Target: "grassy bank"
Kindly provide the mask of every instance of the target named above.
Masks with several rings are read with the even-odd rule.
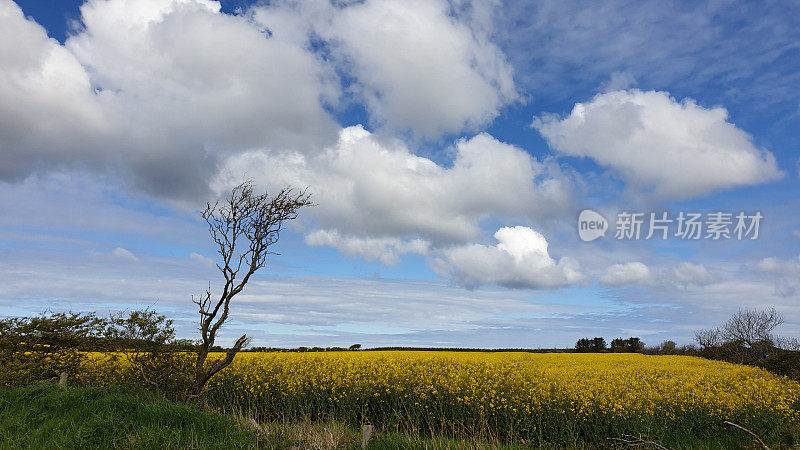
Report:
[[[168,402],[149,392],[114,386],[104,388],[76,387],[61,389],[50,383],[41,383],[33,386],[10,389],[0,389],[0,448],[28,448],[32,449],[49,448],[69,449],[100,448],[175,449],[182,448],[237,449],[356,449],[360,448],[361,435],[359,430],[336,422],[297,421],[289,423],[260,423],[257,430],[249,427],[244,419],[204,411],[197,408]],[[395,433],[380,433],[370,442],[369,449],[438,449],[517,448],[521,447],[498,446],[476,441],[459,441],[443,438],[432,439]]]
[[[33,386],[0,391],[0,444],[4,448],[184,448],[190,447],[211,448],[253,448],[257,440],[253,434],[239,428],[231,418],[203,412],[197,409],[171,403],[147,392],[131,392],[119,387],[99,388],[76,388],[60,389],[47,382]]]

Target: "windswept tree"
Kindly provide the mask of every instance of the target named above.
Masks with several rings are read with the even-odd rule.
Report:
[[[238,351],[246,345],[248,338],[243,334],[221,358],[208,358],[220,329],[229,318],[230,304],[233,298],[242,291],[253,275],[260,269],[266,266],[268,256],[278,254],[271,250],[277,242],[286,222],[296,219],[301,208],[312,205],[309,194],[305,191],[297,191],[286,187],[273,196],[254,193],[254,185],[250,180],[233,188],[229,196],[222,202],[208,203],[201,215],[208,225],[212,240],[216,244],[220,259],[217,266],[225,281],[219,296],[213,296],[210,284],[204,295],[192,300],[199,307],[200,322],[199,327],[201,338],[198,345],[193,377],[186,400],[191,401],[201,396],[209,379],[230,364]]]

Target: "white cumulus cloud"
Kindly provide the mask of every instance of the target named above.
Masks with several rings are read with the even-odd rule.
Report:
[[[618,172],[631,187],[661,198],[685,198],[706,194],[718,190],[773,181],[783,176],[774,157],[769,151],[756,147],[751,136],[728,121],[728,112],[722,107],[706,109],[688,98],[679,103],[665,92],[632,90],[621,90],[598,95],[589,102],[576,104],[570,114],[563,118],[553,115],[547,115],[534,119],[532,126],[537,129],[555,151],[568,156],[588,157]]]
[[[800,255],[799,257],[786,259],[775,257],[764,258],[755,264],[755,271],[768,278],[773,284],[774,290],[776,294],[786,297],[790,297],[796,295],[800,290]]]
[[[80,8],[80,19],[64,45],[48,38],[44,27],[25,18],[19,6],[9,0],[0,1],[0,180],[18,180],[36,172],[67,166],[122,176],[128,185],[155,197],[191,201],[208,196],[208,181],[226,159],[252,149],[289,149],[302,153],[316,153],[333,143],[340,128],[327,110],[359,103],[367,108],[370,122],[387,130],[429,138],[484,126],[499,114],[501,108],[517,98],[511,67],[490,39],[490,22],[453,13],[446,1],[379,1],[334,5],[326,1],[257,5],[239,14],[222,14],[220,2],[209,0],[87,0]]]
[[[36,23],[25,18],[20,8],[11,0],[0,0],[0,179],[20,179],[39,168],[65,163],[74,158],[87,160],[97,157],[98,148],[90,141],[102,138],[113,131],[113,126],[106,116],[99,100],[94,94],[89,76],[76,58],[56,41],[47,37],[46,31]]]
[[[331,57],[353,81],[348,91],[356,94],[373,116],[373,122],[394,130],[409,131],[421,137],[435,137],[443,133],[453,133],[482,126],[496,117],[502,107],[518,98],[513,78],[513,70],[500,49],[491,42],[487,28],[492,21],[456,14],[451,4],[442,0],[372,0],[335,5],[325,0],[298,3],[276,2],[254,9],[254,19],[269,29],[294,33],[297,39],[304,40],[311,36],[326,43]],[[309,34],[297,33],[304,29]]]
[[[42,26],[25,19],[19,7],[9,0],[1,0],[0,11],[0,177],[7,179],[22,178],[37,170],[69,165],[106,171],[110,168],[128,179],[133,186],[161,198],[201,198],[208,194],[207,182],[222,159],[250,148],[266,146],[289,146],[300,150],[315,149],[335,138],[338,127],[323,106],[337,97],[339,88],[331,72],[313,52],[279,34],[269,34],[246,17],[221,13],[219,2],[204,0],[89,0],[81,6],[79,29],[62,45],[47,36]]]
[[[557,165],[537,160],[521,149],[501,142],[486,134],[456,141],[454,148],[455,155],[451,167],[444,167],[427,158],[415,155],[406,145],[398,141],[383,141],[358,125],[342,130],[337,144],[316,155],[306,155],[296,152],[253,151],[229,160],[214,186],[221,192],[241,180],[243,172],[273,190],[285,185],[309,187],[317,206],[308,210],[318,231],[308,237],[307,242],[314,245],[332,245],[348,253],[388,262],[395,261],[397,255],[409,252],[422,253],[428,249],[426,242],[437,247],[473,241],[481,234],[480,221],[487,219],[557,215],[566,211],[571,203],[573,184]]]
[[[527,227],[518,226],[501,228],[493,235],[498,242],[495,246],[472,244],[452,247],[444,250],[442,258],[435,260],[431,268],[441,276],[451,278],[456,284],[472,287],[484,284],[495,284],[508,287],[523,288],[552,288],[576,284],[584,279],[577,262],[567,257],[555,260],[548,254],[548,242],[539,232]]]

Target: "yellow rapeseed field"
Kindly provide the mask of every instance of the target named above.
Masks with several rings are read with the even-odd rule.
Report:
[[[386,351],[304,353],[241,353],[232,365],[210,382],[207,398],[213,404],[250,411],[269,419],[304,417],[338,419],[356,423],[369,421],[383,427],[460,435],[485,434],[512,439],[569,442],[574,439],[645,430],[658,436],[675,432],[712,433],[725,428],[722,421],[729,420],[759,429],[800,425],[800,384],[756,368],[683,356],[649,356],[638,354],[564,354]]]

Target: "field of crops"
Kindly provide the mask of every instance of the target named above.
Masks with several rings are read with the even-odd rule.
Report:
[[[459,436],[483,436],[510,442],[565,444],[602,441],[609,436],[640,433],[665,442],[680,442],[684,436],[713,438],[733,432],[723,421],[730,420],[780,440],[774,433],[795,434],[800,422],[800,384],[754,368],[684,356],[648,356],[637,354],[532,354],[526,353],[380,352],[365,351],[320,353],[246,353],[238,355],[235,363],[211,381],[208,402],[229,409],[245,410],[269,420],[290,418],[335,419],[357,424],[369,421],[380,428]]]

